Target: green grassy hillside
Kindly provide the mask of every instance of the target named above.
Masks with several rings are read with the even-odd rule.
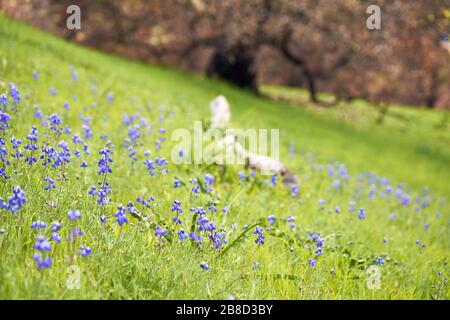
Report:
[[[409,115],[410,123],[407,128],[390,119],[382,126],[374,124],[364,104],[347,110],[352,117],[345,119],[334,112],[299,107],[258,97],[225,83],[161,67],[148,65],[79,47],[0,15],[0,94],[5,93],[9,105],[3,109],[11,116],[8,128],[0,132],[7,153],[2,164],[8,178],[0,177],[0,196],[5,203],[0,211],[0,298],[197,299],[201,298],[334,299],[412,299],[449,298],[445,279],[448,275],[449,227],[449,207],[445,199],[450,193],[450,155],[448,125],[436,130],[435,125],[443,115],[442,111],[395,109]],[[177,166],[171,162],[171,132],[178,127],[192,129],[195,120],[210,120],[209,102],[220,93],[227,97],[232,111],[232,126],[238,128],[280,128],[281,160],[299,177],[301,184],[298,198],[279,182],[274,185],[266,175],[239,179],[238,174],[245,168],[198,165]],[[38,159],[43,145],[62,152],[61,141],[67,142],[70,155],[62,165],[41,164],[49,158]],[[111,202],[102,206],[96,203],[97,196],[88,194],[91,187],[109,182]],[[21,186],[27,200],[18,211],[7,207],[14,186]],[[111,174],[97,174],[101,149],[112,150]],[[208,212],[205,216],[216,224],[216,231],[200,230],[199,216],[189,209],[202,207]],[[136,155],[131,158],[124,144],[135,125],[139,125],[139,136],[133,145]],[[80,288],[72,289],[66,285],[72,265],[80,270]],[[167,174],[158,164],[152,177],[143,160],[168,159]],[[32,141],[26,138],[34,124],[37,128],[39,149],[33,153],[24,146]],[[191,239],[180,240],[179,229],[202,236],[202,245]],[[375,289],[367,282],[375,277],[372,265],[381,276],[379,289]],[[55,113],[63,120],[52,131],[48,117]],[[214,175],[212,191],[205,190],[204,174]],[[147,198],[154,196],[148,209],[136,200],[137,196]],[[257,244],[256,225],[263,228],[264,244]],[[20,103],[14,104],[11,83],[20,91]],[[72,220],[68,218],[68,210],[80,210],[81,218]],[[198,178],[200,193],[192,192],[191,178]],[[131,203],[133,209],[123,213],[117,206]],[[181,201],[181,213],[172,210],[174,200]],[[45,228],[30,228],[35,221],[43,221]],[[52,178],[56,187],[45,190],[50,183],[43,178]],[[116,222],[124,214],[128,221],[121,226]],[[42,248],[39,235],[52,246]],[[169,232],[159,238],[157,226]],[[52,258],[51,268],[45,268],[46,257]],[[11,137],[22,140],[17,150]],[[25,159],[34,156],[38,161],[30,165]],[[83,231],[83,236],[74,236],[74,228]],[[216,249],[214,240],[227,240]],[[211,267],[207,271],[199,265],[204,261]],[[56,221],[62,225],[52,230],[51,224]],[[24,157],[13,157],[20,148]],[[174,188],[174,180],[181,181],[181,187]],[[36,110],[42,110],[43,118],[36,117]],[[74,134],[84,141],[77,144]],[[140,221],[135,215],[149,218]],[[181,224],[172,221],[177,215]],[[90,154],[82,150],[86,144]],[[88,167],[80,168],[84,160]]]

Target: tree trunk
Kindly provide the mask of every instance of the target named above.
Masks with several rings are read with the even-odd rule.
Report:
[[[256,82],[256,75],[252,69],[254,60],[254,52],[240,45],[239,45],[227,50],[217,49],[212,58],[206,73],[210,76],[216,75],[223,79],[228,81],[240,87],[249,89],[257,94],[258,88]]]
[[[319,102],[317,95],[317,91],[316,82],[315,78],[313,74],[309,69],[306,64],[301,58],[297,57],[291,53],[288,47],[288,43],[282,44],[281,51],[286,58],[293,63],[301,68],[303,75],[307,83],[307,87],[310,96],[310,100],[315,103]]]
[[[435,106],[436,101],[436,97],[433,95],[429,95],[431,96],[426,97],[426,106],[429,108],[434,108]]]
[[[318,102],[317,94],[316,83],[314,78],[307,68],[303,68],[303,72],[302,72],[307,81],[308,88],[310,97],[310,101],[316,103]]]

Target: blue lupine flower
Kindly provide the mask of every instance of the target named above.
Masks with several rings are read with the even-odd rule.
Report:
[[[70,68],[70,72],[73,80],[76,81],[78,80],[78,75],[74,67],[74,66],[71,65]]]
[[[82,144],[84,143],[83,139],[78,136],[78,134],[74,134],[73,136],[72,134],[72,142],[76,144]]]
[[[10,95],[13,100],[13,103],[17,105],[18,104],[20,103],[20,92],[15,86],[11,85],[10,86]]]
[[[58,114],[54,113],[46,118],[49,121],[50,129],[51,130],[56,133],[59,134],[61,133],[61,129],[60,127],[62,123],[62,119],[61,118]]]
[[[0,177],[2,177],[6,179],[7,177],[6,171],[5,168],[1,167],[0,168]],[[1,202],[0,202],[0,209],[4,209],[1,203]],[[1,198],[0,200],[1,201],[2,201],[3,201]]]
[[[14,213],[20,210],[27,201],[25,197],[25,193],[23,192],[19,186],[17,186],[13,188],[13,192],[12,196],[8,197],[8,202],[7,202],[0,198],[0,208],[10,211]]]
[[[158,237],[164,237],[168,232],[168,230],[166,229],[161,228],[163,227],[157,226],[156,229],[155,236]]]
[[[109,92],[107,95],[107,100],[110,102],[108,103],[112,103],[114,97],[112,92]]]
[[[192,187],[191,191],[192,189],[192,193],[193,191],[196,195],[197,194],[199,193],[201,189],[199,185],[194,185],[196,186]]]
[[[254,234],[258,235],[257,236],[257,239],[254,241],[259,245],[264,245],[265,241],[264,243],[265,236],[263,234],[264,229],[262,227],[258,226],[255,229]]]
[[[277,183],[277,175],[275,174],[274,173],[271,177],[271,182],[274,187]]]
[[[155,159],[155,163],[159,166],[161,167],[161,171],[165,173],[169,172],[167,171],[169,170],[166,167],[166,165],[170,164],[168,162],[165,158],[159,158],[159,157]]]
[[[380,258],[377,258],[375,262],[376,265],[381,265],[385,263],[384,259]]]
[[[176,188],[180,187],[181,183],[179,180],[175,179],[174,182],[174,188]]]
[[[175,223],[180,224],[182,223],[181,219],[177,218],[179,217],[175,217],[171,219],[175,222]]]
[[[315,267],[317,265],[317,261],[315,259],[311,258],[308,259],[308,263],[311,267]]]
[[[19,148],[19,147],[22,143],[22,141],[13,136],[11,136],[10,142],[12,143],[12,147],[14,151],[16,152],[11,154],[12,157],[18,159],[24,156],[22,152]]]
[[[214,225],[209,225],[209,219],[204,216],[200,216],[197,221],[196,223],[199,227],[199,231],[210,231],[214,228],[212,227],[216,228],[215,227]]]
[[[385,190],[384,188],[384,193],[388,194],[392,193],[392,186],[388,185],[389,186],[386,186]]]
[[[33,221],[31,225],[31,228],[35,229],[42,228],[40,229],[46,228],[46,224],[42,221],[38,221],[40,220],[36,221]]]
[[[39,271],[43,269],[47,269],[51,268],[51,265],[53,260],[51,257],[47,257],[43,259],[41,258],[40,254],[36,253],[33,257],[33,260],[37,263],[37,267]]]
[[[128,213],[129,211],[132,215],[136,215],[135,216],[140,214],[139,210],[134,206],[133,202],[129,202],[127,205]]]
[[[323,255],[323,249],[321,248],[317,248],[315,251],[316,255],[319,256]]]
[[[267,219],[270,224],[270,225],[274,225],[276,223],[276,219],[275,215],[269,215]]]
[[[134,161],[136,161],[139,159],[135,156],[137,155],[137,151],[135,150],[133,146],[130,146],[126,149],[129,151],[129,155],[128,157]]]
[[[58,92],[57,91],[55,88],[50,88],[49,91],[50,95],[54,97],[55,96],[56,96]]]
[[[8,113],[1,111],[0,112],[0,129],[1,131],[5,131],[9,126],[9,122],[11,119],[10,115]]]
[[[101,223],[105,223],[107,219],[107,217],[103,215],[100,217],[100,219]]]
[[[35,151],[38,150],[37,141],[38,143],[38,131],[36,127],[34,126],[32,126],[31,130],[27,137],[27,140],[30,142],[26,144],[24,148],[27,150],[31,151]],[[29,161],[32,159],[26,159],[27,163],[33,163],[33,161]],[[36,161],[35,157],[34,159],[34,163]]]
[[[90,152],[87,144],[84,144],[83,146],[83,150],[86,155],[90,155]]]
[[[7,107],[8,105],[8,100],[6,95],[5,94],[1,94],[0,97],[0,110],[1,110]],[[2,106],[3,104],[3,108]]]
[[[215,178],[214,177],[213,175],[209,174],[205,174],[204,178],[204,182],[207,187],[207,191],[209,192],[212,191],[212,187],[214,183]]]
[[[145,159],[144,162],[145,166],[146,164],[147,169],[151,176],[154,176],[155,173],[153,172],[156,170],[156,166],[153,160],[149,159]]]
[[[48,183],[45,187],[44,190],[49,191],[51,189],[57,188],[56,187],[54,182],[53,179],[49,178],[50,177],[46,177],[45,176],[44,181]]]
[[[185,233],[184,229],[180,229],[177,233],[179,237],[180,240],[183,241],[187,239],[188,237],[189,239],[189,235]]]
[[[340,189],[342,185],[341,186],[341,181],[338,179],[337,179],[333,181],[332,186],[334,189]]]
[[[189,183],[193,184],[197,184],[198,182],[196,178],[190,178],[189,181]]]
[[[202,241],[202,239],[200,235],[198,235],[194,232],[190,232],[189,237],[194,241],[200,244]]]
[[[203,207],[199,207],[195,208],[191,208],[190,210],[191,212],[195,212],[195,214],[202,215],[206,214],[206,212]]]
[[[56,168],[60,166],[64,163],[69,163],[70,161],[70,156],[71,156],[69,148],[67,142],[63,141],[62,141],[58,143],[58,147],[62,149],[63,150],[54,150],[56,149],[52,148],[49,150],[45,150],[45,146],[43,146],[43,152],[48,155],[47,159],[45,164],[53,162],[52,165],[53,168]]]
[[[174,200],[173,203],[171,212],[172,210],[172,212],[176,211],[178,213],[182,213],[183,211],[181,207],[181,202],[177,200]]]
[[[90,127],[90,120],[89,118],[85,118],[82,127],[83,137],[84,135],[85,139],[89,139],[93,137],[91,125]]]
[[[341,208],[338,206],[336,206],[335,211],[337,214],[341,213]]]
[[[210,269],[210,266],[205,262],[201,262],[200,265],[202,269],[206,270],[206,271]]]
[[[328,174],[330,177],[334,176],[334,167],[330,165],[328,167]]]
[[[60,243],[62,239],[62,236],[61,236],[56,233],[52,233],[52,236],[51,236],[53,240],[57,243]]]
[[[353,213],[355,210],[354,206],[357,204],[353,201],[350,201],[348,204],[350,208],[347,210],[351,213]]]
[[[312,238],[315,242],[317,247],[319,248],[323,247],[325,240],[325,239],[320,237],[319,234],[310,233],[309,235],[311,239]]]
[[[99,154],[103,156],[98,160],[98,165],[99,169],[98,174],[105,174],[112,173],[112,169],[108,164],[113,162],[112,158],[109,156],[113,153],[112,152],[110,149],[107,148],[100,150]]]
[[[211,221],[209,222],[203,223],[199,228],[200,231],[205,231],[212,232],[216,230],[217,228],[215,223]],[[201,217],[199,220],[199,221],[206,218],[202,217]]]
[[[365,219],[365,210],[362,208],[360,208],[358,212],[358,219],[361,220]]]
[[[151,196],[146,200],[140,197],[137,197],[136,200],[137,202],[142,204],[143,205],[147,208],[151,208],[151,203],[149,202],[153,202],[155,200],[153,196]]]
[[[50,257],[46,257],[46,258],[39,262],[38,265],[38,270],[45,269],[43,268],[47,269],[51,268],[51,266],[53,259]]]
[[[98,190],[95,186],[91,186],[88,192],[89,196],[98,196],[97,204],[104,205],[108,204],[111,200],[111,198],[109,198],[109,195],[112,191],[110,187],[108,182],[103,183],[105,184],[99,183],[99,184]]]
[[[299,188],[297,186],[293,186],[291,189],[291,193],[293,197],[298,197],[299,193]]]
[[[118,210],[114,215],[116,218],[117,223],[122,227],[123,225],[124,224],[128,222],[126,215],[126,211],[127,211],[125,207],[124,206],[120,204],[117,208]]]
[[[224,232],[218,232],[220,233],[214,232],[207,236],[211,239],[211,240],[213,244],[213,247],[217,250],[221,249],[223,245],[227,243],[226,238],[225,240],[226,233]]]
[[[132,143],[135,145],[137,144],[137,141],[138,139],[141,135],[139,131],[140,130],[140,126],[136,124],[136,125],[133,126],[128,128],[128,135],[130,138]]]
[[[52,225],[52,232],[58,232],[61,228],[61,224],[58,222],[53,222]]]
[[[86,257],[90,255],[91,253],[92,255],[92,249],[89,247],[84,246],[80,246],[80,254],[82,257]]]
[[[33,107],[35,111],[34,116],[37,119],[42,119],[43,115],[42,111],[41,110],[37,104],[35,104],[34,107]]]
[[[241,179],[242,180],[247,178],[248,177],[244,174],[246,173],[240,172],[238,173],[239,179]]]
[[[84,232],[81,230],[75,227],[73,228],[72,229],[72,234],[73,238],[75,238],[80,237],[84,235]],[[71,240],[70,238],[69,240]]]
[[[347,167],[343,164],[340,164],[338,170],[340,172],[338,172],[342,179],[343,178],[344,180],[348,180],[349,178]]]
[[[51,251],[52,247],[51,243],[47,241],[45,236],[43,235],[39,235],[34,246],[34,248],[40,251]]]
[[[77,220],[81,218],[81,212],[78,210],[69,210],[68,212],[68,216],[69,220],[71,220],[72,221]]]
[[[20,144],[22,144],[22,141],[13,136],[12,135],[10,140],[13,145],[13,149],[18,149]]]
[[[208,210],[209,210],[213,212],[217,212],[217,208],[212,204],[208,206]]]
[[[32,76],[34,80],[38,80],[38,78],[39,76],[37,71],[35,69],[32,74]]]

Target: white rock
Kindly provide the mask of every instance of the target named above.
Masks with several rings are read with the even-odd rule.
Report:
[[[214,128],[224,128],[228,127],[228,126],[231,116],[230,110],[228,102],[224,96],[220,95],[213,100],[210,105],[212,114],[211,121],[211,127]]]

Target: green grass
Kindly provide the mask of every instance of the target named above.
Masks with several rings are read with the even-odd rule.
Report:
[[[60,182],[61,169],[43,169],[39,163],[30,167],[22,161],[13,161],[7,168],[10,178],[1,180],[0,198],[7,199],[15,185],[20,185],[29,200],[19,212],[0,211],[0,298],[67,299],[225,299],[229,294],[238,299],[412,299],[449,298],[448,288],[432,289],[440,271],[448,276],[449,227],[449,206],[443,199],[450,194],[450,170],[449,127],[434,128],[444,116],[442,112],[393,106],[394,112],[408,117],[408,124],[390,115],[382,126],[375,124],[376,113],[362,102],[331,110],[302,107],[257,97],[223,82],[197,77],[178,71],[131,61],[79,47],[4,17],[0,16],[0,93],[7,92],[11,81],[21,90],[22,100],[4,137],[11,153],[10,134],[25,141],[31,126],[37,124],[40,141],[54,146],[61,140],[69,141],[72,154],[76,147],[66,133],[56,138],[33,117],[33,105],[38,104],[46,116],[54,112],[63,116],[63,124],[81,134],[81,114],[90,117],[94,138],[87,140],[91,154],[78,159],[72,155],[70,164],[63,169],[67,180]],[[159,155],[170,160],[170,132],[177,128],[193,128],[194,120],[209,119],[209,102],[221,93],[230,101],[233,128],[280,128],[281,160],[301,179],[300,197],[295,199],[281,183],[272,188],[263,182],[267,177],[257,177],[245,182],[238,180],[237,173],[244,168],[211,166],[169,164],[169,173],[151,177],[143,164],[143,150],[151,149],[153,158]],[[179,242],[172,219],[171,206],[174,199],[182,202],[182,228],[191,229],[192,214],[188,208],[216,203],[219,212],[206,214],[227,234],[228,243],[222,253],[214,252],[206,240],[201,248],[190,241]],[[39,232],[30,228],[31,222],[37,220],[62,222],[63,243],[54,244],[50,254],[54,260],[51,268],[38,271],[33,260],[35,237],[40,232],[50,237],[49,227]],[[112,203],[100,208],[87,190],[102,179],[97,174],[98,152],[106,142],[98,137],[106,133],[114,145],[112,172],[108,177],[112,190]],[[122,114],[138,114],[154,127],[154,134],[140,137],[142,145],[136,148],[139,160],[132,166],[123,142],[127,135],[127,127],[122,124]],[[115,221],[114,214],[119,203],[127,204],[138,196],[154,196],[153,218],[148,225],[128,214],[129,223],[120,228]],[[369,172],[388,178],[393,186],[393,195],[378,196],[383,187],[377,183],[376,198],[368,199],[372,183],[358,178],[360,174]],[[191,196],[189,177],[201,177],[208,172],[214,174],[216,179],[213,193],[201,192],[198,197]],[[243,233],[243,226],[259,224],[268,228],[267,216],[275,214],[278,222],[266,233],[266,244],[258,248],[253,230]],[[380,290],[367,288],[368,269],[378,257],[384,257]],[[332,187],[336,177],[327,177],[328,166],[342,163],[347,166],[351,178],[338,189]],[[312,231],[326,238],[324,252],[313,269],[307,259],[314,257],[314,243],[307,237]],[[81,287],[77,290],[67,289],[68,268],[72,263],[81,269]],[[409,206],[400,205],[395,196],[396,187],[401,183],[410,191],[411,202]],[[415,198],[424,196],[424,187],[429,187],[430,206],[416,211]],[[353,200],[366,210],[366,219],[359,221],[357,212],[350,213],[348,203]],[[161,126],[168,130],[161,151],[155,150],[154,144]],[[163,245],[154,236],[156,224],[170,229]],[[71,229],[76,226],[86,233],[74,242],[65,241]],[[81,210],[83,219],[69,222],[66,215],[69,209]],[[44,176],[53,177],[57,186],[52,192],[44,191]],[[93,255],[80,257],[77,250],[81,244],[93,248]],[[175,176],[187,184],[184,188],[173,189]],[[286,220],[290,215],[295,217],[296,228],[291,231]],[[70,74],[70,65],[78,72],[79,80],[74,82]],[[212,267],[208,272],[199,267],[204,260]],[[79,168],[81,160],[88,161],[89,167],[83,170]],[[288,146],[295,144],[296,155],[290,155]],[[107,101],[107,92],[114,92],[113,103]],[[33,70],[38,70],[39,78],[36,82],[32,77]],[[108,221],[102,226],[99,219],[103,213]],[[414,243],[419,239],[427,246],[423,249]],[[228,215],[221,212],[223,206],[230,206]],[[342,214],[334,213],[335,206],[341,206]],[[49,94],[50,87],[59,93],[54,97]],[[64,110],[63,105],[68,100],[70,111]],[[159,122],[158,114],[164,114],[166,120]],[[322,207],[318,203],[319,198],[327,200]],[[53,209],[48,205],[49,201],[58,203]],[[359,187],[361,191],[357,199],[353,198]]]

